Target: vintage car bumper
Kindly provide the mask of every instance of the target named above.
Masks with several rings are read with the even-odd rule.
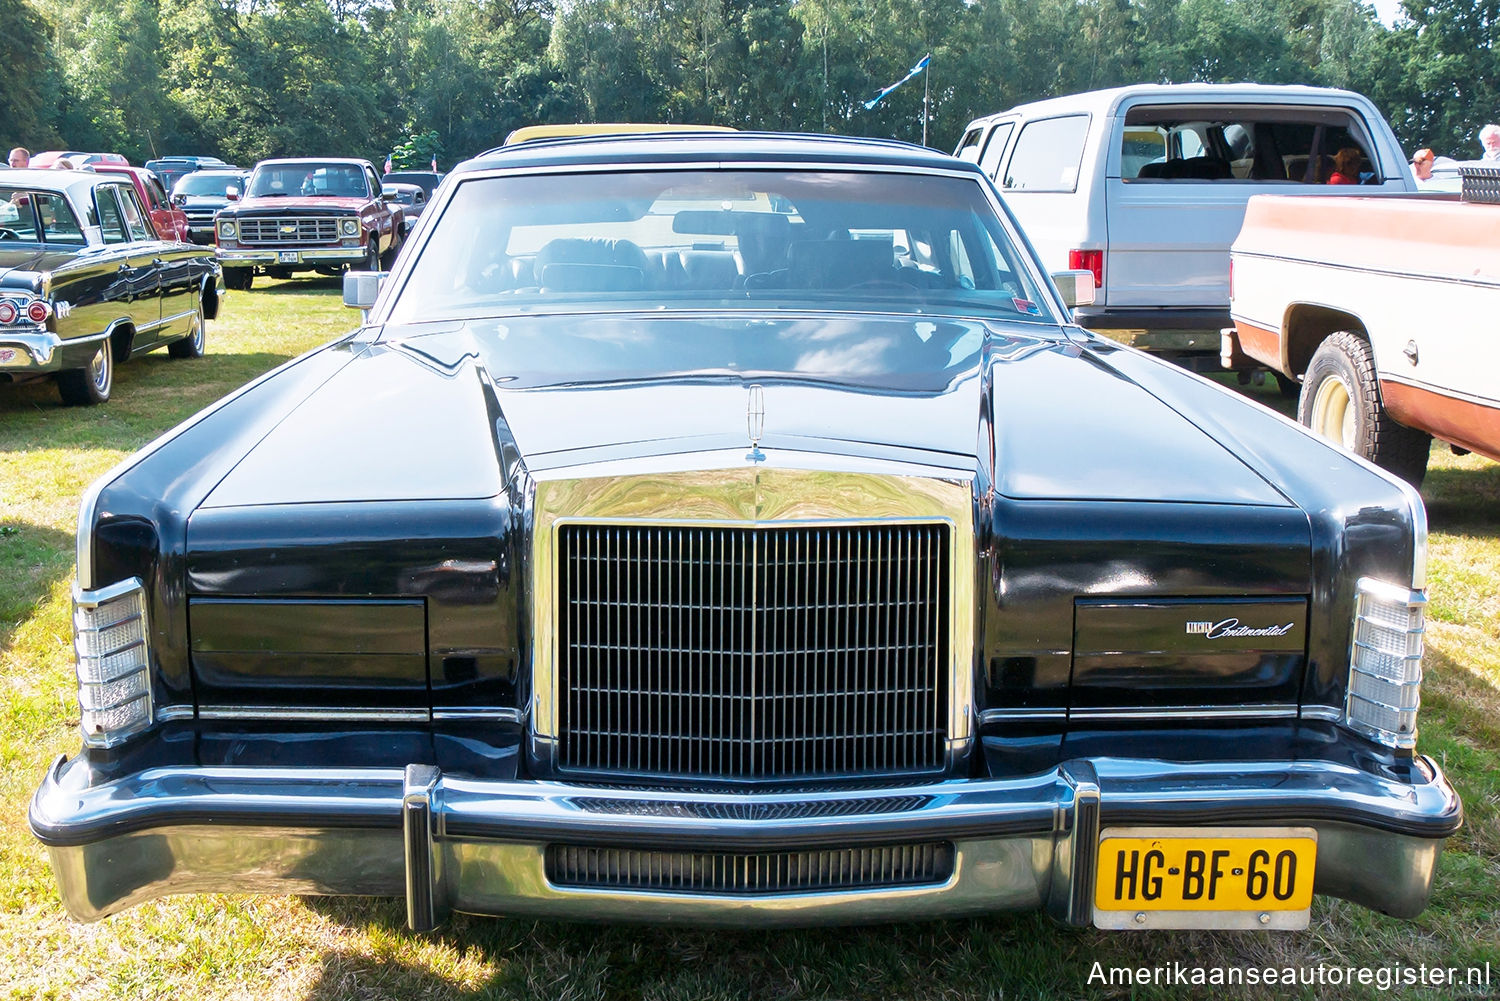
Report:
[[[70,369],[86,367],[97,352],[100,343],[107,338],[108,332],[82,337],[65,339],[46,329],[35,329],[0,333],[0,373],[19,376],[52,373]]]
[[[1098,835],[1109,826],[1304,826],[1318,831],[1316,890],[1399,916],[1416,915],[1427,902],[1442,841],[1462,824],[1459,799],[1435,763],[1419,758],[1404,781],[1325,760],[1188,764],[1136,758],[1077,759],[1025,777],[806,792],[704,793],[460,777],[428,765],[388,768],[161,767],[93,783],[87,758],[57,759],[30,805],[30,828],[47,845],[67,909],[79,919],[94,919],[165,893],[234,891],[406,896],[411,926],[431,929],[449,912],[748,926],[897,920],[1040,908],[1069,924],[1090,924]],[[703,893],[559,885],[549,874],[548,846],[755,854],[935,842],[951,845],[951,874],[934,883],[827,892]],[[1247,912],[1243,927],[1265,927],[1266,918]]]
[[[294,266],[301,264],[313,266],[330,263],[356,263],[366,260],[366,248],[357,246],[346,248],[324,248],[312,249],[284,248],[241,250],[218,250],[216,256],[221,265],[226,266]],[[293,259],[286,255],[297,255]]]

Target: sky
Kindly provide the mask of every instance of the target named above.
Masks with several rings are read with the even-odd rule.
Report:
[[[1401,0],[1373,0],[1372,4],[1382,22],[1388,26],[1393,25],[1394,21],[1401,13]]]

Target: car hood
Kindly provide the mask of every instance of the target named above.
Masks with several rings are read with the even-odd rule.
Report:
[[[207,507],[284,503],[489,497],[503,492],[519,458],[532,473],[618,474],[751,461],[751,400],[758,396],[764,412],[759,443],[768,463],[842,469],[897,462],[967,478],[983,474],[1006,496],[1207,502],[1285,506],[1289,502],[1234,454],[1155,395],[1052,326],[882,315],[748,315],[742,314],[547,316],[388,328],[258,442],[204,500]]]
[[[360,210],[371,200],[364,198],[359,198],[324,196],[291,196],[289,197],[258,197],[242,199],[234,203],[233,210],[237,213],[292,211],[303,213],[320,210]]]

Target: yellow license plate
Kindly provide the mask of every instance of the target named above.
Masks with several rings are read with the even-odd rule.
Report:
[[[1106,928],[1298,928],[1306,926],[1313,890],[1317,842],[1314,828],[1106,828],[1100,835],[1095,891],[1095,924]]]

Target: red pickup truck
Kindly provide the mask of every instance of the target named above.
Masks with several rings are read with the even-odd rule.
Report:
[[[402,237],[402,209],[383,193],[378,176],[369,161],[346,158],[303,158],[260,161],[256,166],[246,188],[245,197],[217,213],[215,221],[215,238],[227,288],[249,290],[257,272],[281,279],[306,270],[334,276],[347,267],[377,271],[393,262]]]
[[[148,211],[157,234],[164,240],[179,242],[189,242],[189,225],[185,213],[178,207],[173,205],[158,179],[149,171],[142,168],[102,161],[91,165],[93,172],[104,174],[124,174],[130,178],[138,196]]]

